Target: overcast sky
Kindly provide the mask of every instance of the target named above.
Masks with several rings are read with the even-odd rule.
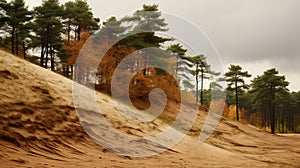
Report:
[[[300,91],[300,1],[298,0],[188,0],[186,1],[180,0],[92,0],[87,0],[95,15],[104,21],[111,16],[116,16],[118,19],[125,15],[129,15],[141,8],[143,4],[159,4],[159,9],[163,12],[177,15],[190,22],[205,32],[218,51],[226,71],[229,64],[239,64],[255,77],[262,74],[266,69],[274,67],[279,70],[281,75],[285,75],[290,84],[289,89],[293,91]],[[36,6],[41,4],[41,0],[26,0],[27,4]],[[63,3],[67,0],[59,0]]]

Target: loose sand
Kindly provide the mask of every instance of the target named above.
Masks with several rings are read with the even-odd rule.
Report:
[[[54,73],[4,52],[0,50],[0,167],[300,167],[300,136],[296,135],[290,136],[272,135],[251,126],[222,118],[216,130],[206,142],[199,142],[198,137],[201,127],[207,113],[203,111],[199,112],[196,122],[193,128],[184,139],[171,149],[168,149],[164,152],[153,156],[138,158],[118,155],[96,144],[84,131],[79,121],[74,106],[72,95],[72,81]],[[96,97],[97,102],[102,109],[103,115],[112,127],[128,135],[139,137],[155,134],[165,129],[168,125],[159,119],[148,123],[140,123],[124,118],[114,106],[111,98],[97,92]],[[122,143],[122,139],[117,137],[110,140]],[[174,111],[170,105],[167,110]],[[153,148],[148,150],[157,150]]]

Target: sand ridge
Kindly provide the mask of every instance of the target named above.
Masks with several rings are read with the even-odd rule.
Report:
[[[78,115],[75,110],[72,95],[72,81],[54,73],[4,52],[0,51],[0,156],[1,167],[271,167],[298,167],[300,158],[300,136],[290,136],[272,135],[247,125],[222,118],[216,130],[206,142],[199,142],[198,135],[207,113],[203,111],[199,112],[198,117],[194,126],[187,136],[174,147],[160,154],[143,158],[138,158],[118,155],[98,145],[87,135],[78,119]],[[138,123],[122,117],[114,107],[110,96],[96,93],[97,102],[102,108],[103,115],[112,127],[132,136],[140,137],[162,131],[169,125],[159,119],[149,123]],[[173,107],[168,107],[170,112]]]

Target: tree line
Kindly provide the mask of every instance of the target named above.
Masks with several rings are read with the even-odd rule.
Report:
[[[203,80],[212,78],[213,75],[218,75],[218,73],[212,71],[204,55],[192,56],[186,56],[187,50],[182,47],[179,43],[170,45],[163,49],[164,42],[175,40],[155,35],[156,31],[168,31],[167,25],[161,15],[157,5],[144,5],[142,9],[135,11],[132,16],[126,16],[120,19],[112,17],[103,22],[100,28],[100,18],[94,18],[92,11],[86,1],[80,0],[71,1],[61,5],[58,0],[44,0],[41,6],[37,6],[30,11],[23,0],[12,0],[10,3],[5,0],[0,0],[0,6],[1,10],[0,17],[1,23],[0,28],[3,33],[1,37],[1,48],[8,50],[13,54],[29,59],[42,67],[50,69],[71,78],[75,77],[74,75],[75,63],[81,49],[89,37],[93,34],[95,41],[95,45],[109,43],[115,39],[121,39],[111,50],[106,56],[116,63],[110,66],[116,66],[126,55],[142,48],[153,47],[159,48],[165,52],[159,53],[165,56],[166,59],[171,55],[177,57],[176,66],[176,75],[181,84],[187,89],[193,89],[196,85],[196,91],[200,82],[200,96],[196,95],[196,102],[200,101],[203,105]],[[107,65],[99,65],[97,75],[100,80],[96,82],[100,84],[99,89],[109,88],[110,78],[115,67],[110,67]],[[128,69],[134,69],[138,66],[145,66],[151,64],[151,62],[165,62],[166,60],[158,60],[151,57],[151,53],[142,53],[148,57],[133,64]],[[85,70],[84,76],[83,73],[77,74],[76,79],[81,81],[81,83],[90,82],[88,81],[89,70]],[[29,51],[40,52],[39,56],[28,55]],[[195,85],[191,83],[190,76],[194,76],[196,81]],[[117,53],[123,47],[125,52]],[[96,62],[96,57],[91,61],[86,63]],[[144,32],[134,33],[141,29]],[[119,55],[115,60],[113,55]],[[107,89],[103,91],[110,92]]]
[[[211,105],[213,99],[212,94],[226,94],[226,102],[228,106],[235,105],[235,118],[238,122],[240,119],[240,115],[242,115],[243,121],[250,123],[258,127],[265,128],[270,128],[271,133],[279,132],[282,133],[287,133],[300,132],[300,92],[291,92],[286,88],[289,84],[284,75],[279,75],[279,71],[273,68],[267,70],[261,75],[254,78],[250,84],[246,84],[244,79],[252,76],[248,71],[244,71],[240,65],[230,65],[224,77],[217,77],[221,74],[210,69],[210,65],[208,64],[204,55],[192,56],[185,56],[185,50],[179,44],[171,45],[169,49],[178,57],[176,71],[179,77],[177,78],[184,80],[188,78],[187,73],[191,73],[195,78],[195,85],[189,84],[190,88],[195,87],[196,97],[196,102],[199,101],[200,105],[208,107]],[[203,83],[205,79],[210,79],[210,89],[203,89]],[[228,84],[226,88],[222,88],[218,83],[218,81],[224,81]],[[217,78],[216,82],[212,82],[213,78]],[[200,80],[200,90],[198,85]]]
[[[82,0],[71,1],[61,5],[58,0],[44,0],[41,6],[34,7],[33,10],[29,10],[25,4],[24,0],[12,0],[10,3],[5,0],[0,0],[0,7],[1,11],[0,16],[1,24],[0,26],[2,35],[1,36],[0,46],[12,52],[11,53],[34,61],[42,67],[49,68],[53,71],[60,71],[67,62],[70,56],[67,52],[63,51],[63,46],[69,46],[74,41],[80,41],[83,31],[90,33],[90,34],[99,29],[99,25],[100,19],[94,17],[89,6],[86,1]],[[40,53],[38,57],[33,57],[27,54],[29,50]]]
[[[226,104],[235,106],[236,120],[243,119],[252,124],[261,127],[270,127],[272,133],[279,132],[299,132],[300,118],[300,92],[289,92],[287,88],[289,83],[279,73],[275,68],[267,70],[261,75],[254,78],[249,85],[245,83],[244,78],[252,77],[247,71],[243,71],[240,65],[231,65],[223,78],[220,73],[213,70],[203,54],[192,56],[187,55],[187,50],[179,43],[169,45],[165,44],[175,39],[158,36],[156,32],[168,31],[168,25],[162,17],[157,5],[145,5],[131,15],[118,19],[113,16],[100,24],[100,18],[95,18],[87,2],[83,0],[77,0],[60,4],[58,0],[44,0],[42,5],[29,10],[23,0],[13,0],[9,3],[5,0],[0,0],[0,33],[0,47],[5,49],[18,56],[23,57],[43,67],[64,75],[80,83],[95,85],[96,89],[103,92],[110,93],[112,78],[114,72],[120,62],[129,54],[135,54],[135,60],[126,63],[124,75],[127,75],[137,69],[150,66],[155,63],[163,64],[176,61],[173,74],[176,78],[176,82],[166,71],[156,68],[146,68],[139,72],[132,81],[132,85],[139,89],[133,89],[129,92],[134,95],[133,99],[142,100],[141,104],[148,99],[149,92],[156,87],[162,88],[167,92],[167,96],[177,101],[180,94],[174,90],[182,89],[195,93],[195,102],[202,106],[210,107],[212,94],[226,94]],[[95,51],[86,55],[86,60],[81,60],[82,64],[76,64],[76,60],[81,59],[78,55],[84,45],[112,46],[104,55],[100,64],[97,54],[104,51]],[[139,50],[152,47],[157,48],[156,53]],[[227,82],[228,88],[223,88],[217,82]],[[204,88],[205,82],[209,82],[210,86],[208,90]],[[92,72],[92,66],[97,66],[97,72]],[[38,52],[39,56],[30,55],[31,52]],[[91,44],[85,44],[91,37]],[[155,54],[160,54],[160,58],[154,57]],[[94,81],[89,80],[92,75]],[[222,98],[217,96],[212,99]]]
[[[246,71],[242,71],[242,67],[238,65],[230,65],[230,66],[225,74],[226,80],[228,84],[227,91],[227,97],[226,102],[230,105],[235,105],[236,109],[236,120],[239,121],[239,115],[240,113],[245,121],[262,128],[270,128],[270,132],[273,133],[277,132],[284,133],[299,132],[300,125],[299,96],[300,92],[290,92],[287,87],[289,84],[284,75],[279,75],[279,71],[274,68],[269,69],[263,72],[263,74],[256,77],[252,80],[250,84],[245,84],[244,78],[248,78],[252,76]]]

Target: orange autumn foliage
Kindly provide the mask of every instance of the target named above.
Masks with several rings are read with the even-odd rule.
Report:
[[[65,53],[68,58],[67,57],[67,61],[65,65],[65,66],[69,66],[74,65],[81,50],[85,43],[89,38],[90,37],[90,33],[86,31],[82,31],[81,35],[81,39],[80,41],[76,40],[75,39],[70,41],[70,44],[62,46],[62,49]],[[66,39],[65,42],[66,44],[68,43]]]

